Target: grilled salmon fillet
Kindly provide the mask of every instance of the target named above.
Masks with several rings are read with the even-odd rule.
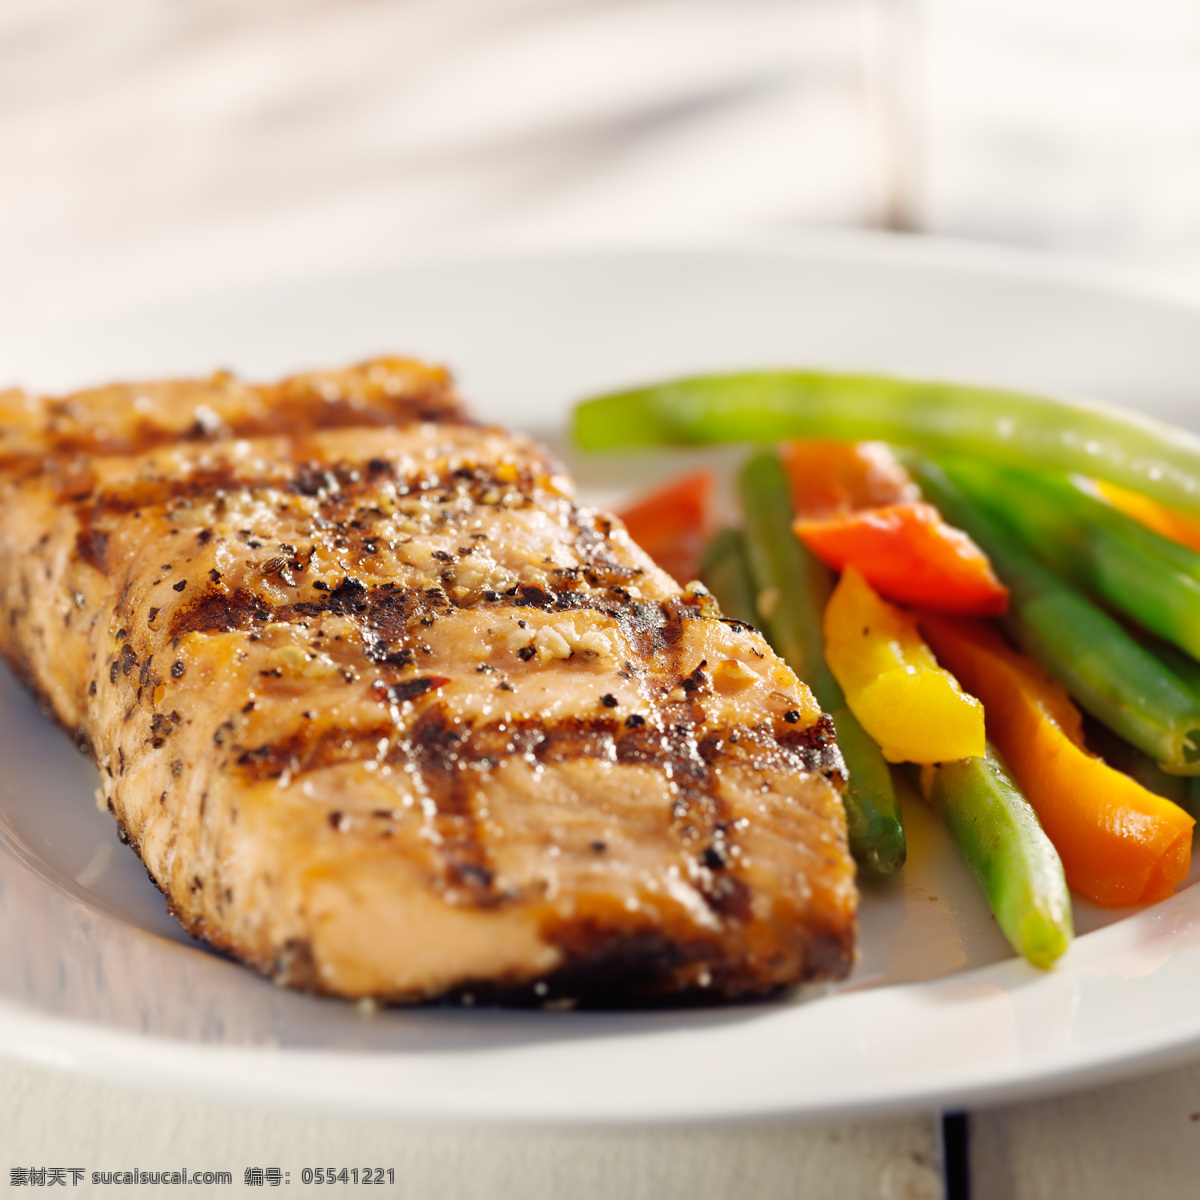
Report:
[[[634,544],[616,519],[579,504],[561,470],[530,440],[474,421],[440,368],[388,359],[257,387],[219,373],[208,380],[113,386],[48,400],[18,391],[0,394],[0,552],[4,556],[2,650],[53,714],[91,749],[100,770],[99,795],[187,931],[284,984],[345,997],[618,1003],[696,996],[737,997],[846,974],[853,959],[856,895],[840,797],[845,773],[828,718],[756,631],[721,616],[702,588],[681,589]]]

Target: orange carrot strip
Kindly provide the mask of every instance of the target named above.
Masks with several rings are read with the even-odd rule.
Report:
[[[619,514],[631,536],[660,566],[679,582],[685,584],[699,576],[703,547],[712,529],[712,496],[715,479],[712,470],[703,469],[678,478],[640,499]]]
[[[1059,721],[1073,707],[1064,692],[1031,661],[1009,648],[993,630],[979,622],[923,613],[919,626],[940,660],[984,704],[988,738],[997,745],[1061,857],[1070,888],[1106,908],[1155,902],[1168,896],[1189,872],[1193,819],[1179,807],[1145,789],[1086,751]]]

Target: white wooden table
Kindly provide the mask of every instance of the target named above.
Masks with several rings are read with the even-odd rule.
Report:
[[[637,5],[576,0],[311,0],[300,4],[165,0],[9,0],[0,10],[0,330],[85,315],[174,293],[385,260],[415,252],[746,237],[816,226],[911,225],[1110,257],[1200,292],[1200,168],[1192,148],[1200,126],[1200,16],[1181,0],[1136,8],[1132,0],[1002,3],[980,0],[644,0]],[[801,1127],[570,1133],[403,1127],[144,1092],[25,1064],[0,1063],[0,1173],[24,1166],[185,1164],[210,1169],[287,1168],[323,1160],[387,1162],[398,1170],[395,1195],[437,1197],[932,1197],[943,1195],[940,1114]],[[978,1200],[1195,1195],[1200,1171],[1200,1065],[1181,1068],[1086,1094],[969,1116],[971,1194]],[[292,1179],[291,1194],[330,1194]]]

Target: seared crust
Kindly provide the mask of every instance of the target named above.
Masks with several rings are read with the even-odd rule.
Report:
[[[632,543],[617,520],[577,504],[563,475],[531,441],[472,421],[442,371],[399,359],[252,388],[222,374],[201,382],[116,386],[51,401],[11,392],[0,397],[0,548],[4,552],[2,650],[64,722],[91,745],[101,772],[100,796],[187,929],[283,983],[333,994],[405,1001],[452,995],[505,1000],[623,1002],[684,995],[739,996],[846,974],[852,959],[856,899],[839,793],[845,775],[827,717],[755,630],[723,620],[702,590],[682,591]]]

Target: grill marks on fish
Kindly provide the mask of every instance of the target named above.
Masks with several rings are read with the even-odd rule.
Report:
[[[272,471],[254,475],[237,471],[236,463],[200,464],[185,474],[172,477],[152,475],[106,487],[93,480],[90,488],[81,491],[77,483],[68,483],[59,489],[60,500],[78,505],[79,520],[85,528],[107,517],[118,516],[142,509],[163,508],[170,514],[201,501],[222,501],[230,492],[277,492],[320,501],[322,519],[335,520],[362,507],[364,500],[377,497],[381,480],[397,480],[386,492],[390,503],[402,507],[406,498],[420,502],[426,507],[466,501],[472,505],[504,507],[526,506],[533,502],[532,494],[537,482],[529,468],[500,476],[483,465],[458,466],[436,475],[417,470],[405,475],[390,461],[372,458],[355,462],[272,463]]]
[[[336,993],[398,999],[471,995],[515,1001],[582,995],[605,1003],[667,995],[744,995],[847,970],[853,946],[854,891],[837,791],[844,773],[828,721],[753,629],[722,620],[704,592],[683,593],[629,541],[618,521],[577,504],[562,473],[529,442],[472,423],[437,372],[370,364],[329,381],[248,390],[224,377],[214,385],[161,385],[152,436],[127,425],[101,439],[116,403],[109,393],[93,413],[88,394],[47,407],[41,432],[0,437],[2,496],[15,525],[42,526],[36,550],[58,565],[46,607],[65,611],[69,636],[48,644],[31,596],[41,581],[28,569],[2,593],[10,615],[4,648],[96,752],[108,805],[185,927],[287,983]],[[320,407],[333,409],[304,429],[270,406]],[[421,386],[392,405],[388,370]],[[109,450],[79,461],[80,430]],[[213,411],[192,429],[179,414],[188,407]],[[353,427],[348,396],[373,415]],[[9,532],[4,549],[20,558],[22,536]],[[22,436],[41,458],[13,455]],[[229,396],[254,399],[243,420]]]

